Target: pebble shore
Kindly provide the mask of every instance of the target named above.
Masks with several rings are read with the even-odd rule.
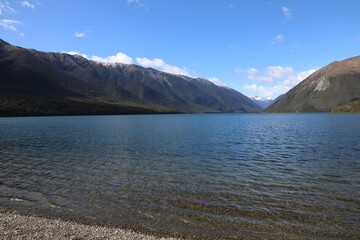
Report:
[[[90,225],[76,223],[59,219],[50,219],[42,217],[22,215],[16,212],[7,211],[0,209],[0,238],[5,240],[20,239],[24,240],[29,239],[70,239],[74,240],[87,239],[110,239],[133,240],[175,240],[175,238],[162,238],[136,233],[128,230]]]

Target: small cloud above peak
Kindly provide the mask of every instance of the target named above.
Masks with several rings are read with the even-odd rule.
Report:
[[[119,52],[115,55],[111,56],[108,56],[104,58],[93,55],[91,58],[86,54],[83,54],[79,52],[75,51],[70,51],[68,52],[64,51],[61,53],[65,53],[71,55],[75,55],[81,56],[89,60],[90,60],[101,63],[117,63],[132,64],[133,62],[132,58],[121,52]]]
[[[67,52],[66,53],[65,51],[61,53],[65,53],[71,55],[76,55],[74,56],[78,55],[88,59],[88,56],[86,54],[82,54],[79,52],[73,51]]]
[[[117,63],[132,64],[133,62],[132,58],[121,52],[118,52],[116,55],[110,56],[103,58],[97,56],[93,56],[92,55],[91,60],[104,63]]]
[[[284,6],[282,7],[281,8],[281,9],[284,15],[287,19],[291,19],[292,18],[291,11],[290,9]]]

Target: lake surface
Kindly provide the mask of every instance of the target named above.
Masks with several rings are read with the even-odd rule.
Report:
[[[53,217],[59,217],[90,223],[112,225],[158,234],[202,238],[267,238],[360,239],[360,114],[204,114],[200,115],[154,115],[0,118],[0,205],[7,208]]]

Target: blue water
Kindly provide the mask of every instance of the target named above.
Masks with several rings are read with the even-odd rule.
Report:
[[[360,234],[360,114],[204,114],[200,115],[155,115],[0,118],[0,203],[2,207],[53,217],[60,217],[84,222],[117,226],[158,234],[200,238],[269,238],[358,239]]]

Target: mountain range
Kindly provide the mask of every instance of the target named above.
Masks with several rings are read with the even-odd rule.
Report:
[[[14,46],[0,39],[0,116],[60,115],[124,114],[171,113],[235,113],[260,112],[265,108],[264,112],[325,112],[358,111],[360,95],[360,56],[333,62],[315,72],[285,94],[275,99],[265,99],[258,97],[249,98],[234,89],[217,85],[203,78],[193,78],[188,76],[171,74],[150,68],[146,68],[132,64],[95,62],[78,55],[71,55],[64,53],[45,52]]]
[[[319,69],[285,94],[277,101],[265,109],[264,112],[330,112],[337,107],[360,99],[360,56],[359,56],[333,62],[326,66]],[[338,108],[337,112],[341,110]]]
[[[0,39],[0,116],[41,115],[73,115],[96,114],[126,114],[149,113],[219,113],[242,112],[260,112],[262,109],[250,99],[234,89],[217,85],[203,78],[194,78],[186,76],[170,74],[150,68],[144,68],[133,64],[109,63],[102,63],[89,60],[79,55],[70,55],[65,53],[43,52],[14,46]]]

